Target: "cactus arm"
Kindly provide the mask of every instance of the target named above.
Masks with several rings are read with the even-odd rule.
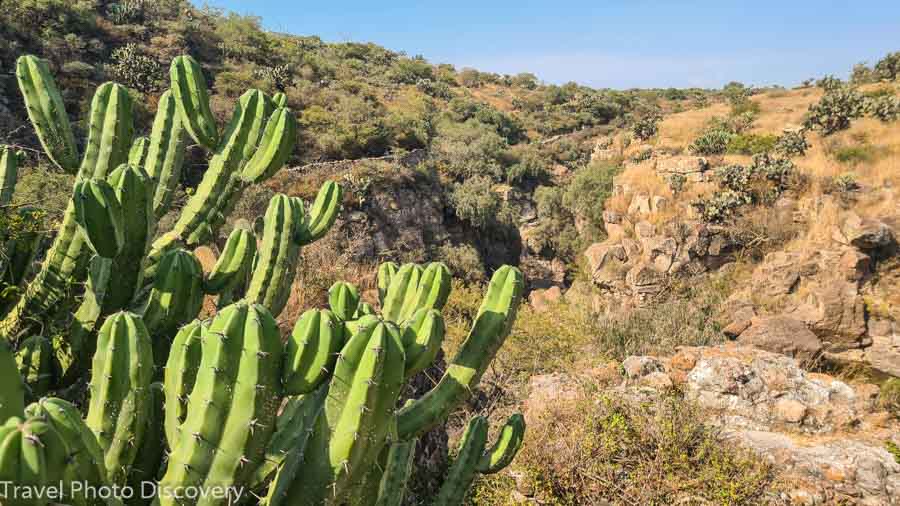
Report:
[[[488,291],[470,333],[438,384],[422,398],[400,411],[398,421],[398,430],[401,438],[405,439],[423,433],[442,421],[465,399],[469,397],[511,329],[522,297],[524,278],[519,270],[510,266],[503,266],[494,273]]]
[[[359,290],[355,285],[348,283],[338,281],[329,288],[328,294],[329,306],[334,314],[341,320],[346,321],[353,319],[359,306],[360,300]]]
[[[261,304],[276,316],[282,311],[287,301],[296,271],[298,253],[301,245],[298,240],[303,223],[303,209],[301,199],[278,194],[271,199],[265,216],[263,237],[255,267],[246,294],[248,300]]]
[[[32,336],[20,342],[16,357],[19,373],[30,391],[32,399],[42,397],[47,394],[54,382],[59,376],[60,368],[53,351],[52,343],[47,339],[41,336]]]
[[[152,183],[154,216],[159,219],[168,211],[174,191],[180,180],[184,157],[186,138],[181,118],[177,111],[176,101],[171,90],[167,90],[161,95],[151,131],[150,143],[145,160],[144,168]]]
[[[404,309],[404,321],[413,315],[414,313],[423,308],[430,309],[442,310],[448,299],[451,291],[451,273],[445,264],[439,262],[435,262],[428,265],[422,274],[412,306]]]
[[[401,323],[405,307],[410,307],[415,299],[418,288],[419,281],[423,272],[422,268],[415,264],[409,263],[402,266],[392,278],[382,307],[382,315],[386,320]]]
[[[477,464],[482,456],[487,442],[488,428],[487,420],[483,417],[477,416],[470,421],[462,437],[458,454],[434,502],[434,506],[462,506],[465,496],[475,477]]]
[[[66,400],[51,397],[42,399],[27,408],[26,415],[30,418],[34,417],[39,418],[52,426],[65,442],[68,449],[68,458],[63,480],[70,483],[80,481],[95,487],[105,486],[107,482],[106,473],[103,463],[103,453],[94,435],[82,419],[77,407]],[[75,506],[101,506],[104,502],[85,493],[68,496]]]
[[[205,292],[211,294],[219,294],[232,290],[245,279],[252,266],[257,250],[256,239],[248,229],[235,228],[229,236],[222,253],[217,260],[214,266],[204,281],[203,287]]]
[[[88,245],[100,256],[106,258],[116,257],[126,241],[124,236],[125,230],[121,206],[111,185],[103,180],[88,179],[76,182],[74,199],[76,216],[81,232],[86,238]]]
[[[273,95],[272,100],[275,107],[282,108],[287,107],[287,98],[284,92],[278,92]]]
[[[8,146],[3,146],[0,150],[0,207],[8,205],[12,200],[17,180],[19,155]]]
[[[61,95],[45,61],[31,55],[24,55],[17,60],[16,75],[20,90],[24,98],[28,116],[48,157],[63,171],[73,174],[78,171],[79,156],[74,137]]]
[[[416,451],[417,438],[413,438],[405,441],[396,439],[396,417],[395,419],[392,432],[394,437],[393,441],[390,445],[384,470],[378,489],[378,496],[374,506],[402,506],[408,485],[408,481],[411,474]]]
[[[164,373],[165,412],[164,421],[165,435],[169,445],[173,450],[178,440],[181,425],[185,420],[188,398],[194,386],[201,359],[201,343],[200,336],[205,329],[201,321],[195,320],[181,328],[174,338]]]
[[[383,307],[385,303],[385,299],[387,295],[391,281],[399,269],[399,266],[393,262],[385,262],[379,265],[377,273],[377,286],[379,298],[379,302]]]
[[[264,456],[265,446],[274,430],[276,413],[281,403],[280,366],[282,359],[280,336],[275,320],[262,305],[238,302],[220,311],[202,335],[202,357],[195,384],[188,401],[187,415],[170,456],[167,471],[160,483],[162,487],[209,486],[242,486],[248,484]],[[177,500],[173,497],[160,497],[160,505],[173,505]]]
[[[292,332],[287,341],[285,352],[285,361],[283,373],[284,392],[290,395],[301,395],[311,392],[327,379],[333,370],[338,355],[344,343],[345,325],[332,312],[325,310],[309,310],[297,321]]]
[[[139,167],[143,167],[145,163],[149,148],[150,143],[150,139],[145,136],[135,138],[130,148],[127,161],[128,165]]]
[[[402,382],[404,356],[398,330],[392,324],[376,322],[363,328],[352,337],[342,349],[330,386],[324,410],[318,420],[306,454],[303,473],[298,474],[287,492],[293,504],[316,505],[329,501],[340,502],[365,476],[384,444]]]
[[[402,337],[406,354],[405,377],[409,378],[429,367],[439,353],[445,334],[445,325],[442,315],[437,310],[424,308],[416,312],[403,328]]]
[[[218,135],[215,120],[210,109],[206,80],[198,62],[186,54],[175,58],[170,67],[171,87],[178,109],[179,115],[184,122],[185,129],[196,142],[210,150],[215,150],[218,143]]]
[[[110,171],[127,161],[134,134],[132,107],[132,101],[126,88],[116,83],[108,82],[98,87],[93,99],[89,122],[88,139],[78,174],[79,178],[89,178],[104,179]]]
[[[98,333],[97,350],[93,358],[91,381],[89,386],[90,398],[86,423],[96,436],[104,453],[104,459],[109,481],[116,484],[124,484],[143,438],[149,415],[150,387],[153,370],[152,350],[149,336],[141,319],[132,313],[120,312],[108,317]]]
[[[523,442],[526,426],[524,417],[521,414],[517,413],[510,416],[508,420],[502,429],[494,446],[483,455],[478,464],[477,471],[483,474],[492,474],[498,472],[510,464],[518,452]]]
[[[150,387],[150,395],[148,400],[150,404],[149,414],[143,439],[137,451],[128,480],[129,485],[135,490],[137,495],[128,505],[150,504],[148,498],[139,497],[144,482],[155,482],[162,464],[165,446],[163,425],[164,413],[164,392],[162,383],[153,383]]]
[[[314,392],[305,395],[290,397],[278,418],[276,429],[266,449],[264,460],[257,470],[250,485],[251,489],[259,489],[272,479],[276,473],[281,474],[281,483],[288,483],[293,480],[302,461],[304,452],[315,422],[323,407],[328,388],[327,385],[323,385]],[[278,492],[287,492],[282,488],[271,486],[269,492],[268,506],[275,506],[284,496]],[[286,480],[289,474],[292,479]]]
[[[0,481],[17,485],[33,487],[40,489],[52,485],[58,485],[62,480],[67,456],[66,445],[50,424],[38,418],[22,419],[15,417],[8,420],[0,429]],[[48,498],[19,497],[15,498],[4,498],[4,506],[29,506],[50,504]]]
[[[6,343],[0,342],[0,423],[4,422],[8,419],[15,416],[22,417],[25,406],[25,385],[19,373],[16,360],[13,354]]]
[[[320,189],[307,217],[307,221],[302,232],[302,244],[309,244],[319,239],[324,236],[334,223],[340,210],[343,197],[343,191],[340,185],[332,181],[327,181]]]
[[[190,252],[180,249],[172,249],[165,253],[160,262],[160,275],[156,276],[146,302],[140,310],[149,333],[152,337],[155,356],[160,363],[164,363],[167,359],[170,348],[170,336],[174,335],[178,328],[197,317],[202,307],[204,295],[202,288],[203,273],[199,260]]]
[[[271,116],[266,125],[262,138],[258,147],[243,169],[241,176],[245,182],[261,182],[270,177],[282,167],[294,150],[297,136],[296,120],[290,109],[278,108]]]

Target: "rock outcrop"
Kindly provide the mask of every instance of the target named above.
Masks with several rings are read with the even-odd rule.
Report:
[[[886,448],[886,442],[900,443],[900,422],[879,409],[876,402],[878,388],[871,384],[849,384],[829,375],[806,372],[795,358],[731,342],[717,347],[686,347],[670,358],[630,357],[621,364],[622,377],[604,391],[610,395],[639,398],[676,387],[708,414],[709,423],[718,427],[722,437],[754,451],[772,462],[779,477],[770,503],[819,505],[831,504],[900,505],[900,464]],[[570,399],[579,392],[588,396],[593,390],[579,387],[587,379],[556,374],[533,377],[526,408],[533,410],[556,399]]]

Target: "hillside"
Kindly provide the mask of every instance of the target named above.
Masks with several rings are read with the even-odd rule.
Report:
[[[344,190],[330,231],[294,249],[276,322],[283,342],[291,342],[293,325],[315,308],[336,307],[335,282],[350,282],[372,312],[385,310],[384,262],[445,263],[454,277],[441,314],[446,332],[433,364],[413,376],[401,399],[420,397],[438,382],[482,315],[481,304],[493,276],[513,265],[523,273],[522,302],[501,351],[484,369],[478,390],[419,440],[404,504],[428,504],[445,479],[468,422],[483,414],[492,426],[490,442],[508,417],[522,411],[528,427],[519,455],[505,470],[476,477],[466,504],[900,504],[900,254],[895,234],[900,233],[900,52],[869,66],[856,66],[847,82],[829,76],[793,89],[727,85],[722,89],[613,90],[543,83],[532,74],[500,75],[411,57],[370,43],[328,43],[317,37],[266,32],[257,18],[196,7],[184,0],[23,0],[0,11],[0,64],[10,71],[23,53],[45,58],[59,85],[79,149],[84,150],[92,97],[102,82],[118,81],[133,100],[136,135],[147,135],[170,79],[168,66],[177,55],[191,54],[203,69],[214,123],[224,132],[235,105],[248,88],[283,97],[298,126],[297,143],[280,172],[242,186],[203,245],[179,242],[205,280],[227,259],[232,235],[264,236],[270,224],[261,218],[282,195],[312,202],[325,183],[339,183]],[[38,234],[38,254],[25,271],[33,280],[65,218],[76,177],[59,168],[43,151],[25,109],[13,71],[0,78],[0,142],[23,152],[14,196],[0,207],[5,244]],[[191,137],[174,196],[154,227],[163,238],[178,226],[211,171],[210,148]],[[96,290],[91,276],[27,328],[58,347]],[[217,321],[230,294],[197,291],[203,307],[189,317]],[[84,379],[48,390],[86,408],[92,386]],[[26,283],[2,280],[0,308],[14,307]],[[146,286],[132,296],[144,312],[155,300]]]

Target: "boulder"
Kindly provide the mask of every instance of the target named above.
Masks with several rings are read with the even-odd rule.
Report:
[[[638,194],[633,197],[628,209],[628,214],[634,216],[648,216],[651,212],[651,203],[650,196],[645,194]]]
[[[683,176],[688,180],[694,182],[702,182],[708,180],[708,173],[710,166],[708,160],[702,157],[682,155],[659,157],[656,161],[656,171],[665,177],[675,174]]]
[[[870,219],[863,219],[855,213],[850,212],[846,217],[841,227],[841,232],[848,243],[862,250],[867,251],[886,247],[895,243],[894,233],[887,224],[878,220]]]
[[[553,286],[549,288],[534,290],[529,294],[529,303],[535,311],[542,312],[547,310],[554,304],[558,302],[562,299],[562,292],[559,286]]]
[[[754,317],[749,328],[741,333],[738,340],[741,344],[751,346],[774,353],[779,353],[796,359],[802,363],[810,363],[819,356],[823,349],[822,342],[802,321],[785,316]]]

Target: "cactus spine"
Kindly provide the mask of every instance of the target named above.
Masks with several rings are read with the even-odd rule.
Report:
[[[86,423],[95,435],[104,453],[104,461],[109,481],[120,485],[125,483],[138,449],[142,442],[149,415],[151,378],[153,373],[153,362],[151,342],[145,326],[138,315],[120,311],[106,319],[98,334],[97,349],[93,360],[91,381],[89,386],[90,398]]]
[[[261,305],[238,302],[220,311],[202,335],[202,357],[195,384],[188,402],[186,418],[182,426],[160,486],[169,488],[189,486],[210,487],[242,486],[248,484],[263,458],[265,446],[273,431],[276,413],[281,399],[280,365],[282,360],[280,338],[276,323],[269,312]],[[159,497],[162,505],[176,504],[175,497]]]

